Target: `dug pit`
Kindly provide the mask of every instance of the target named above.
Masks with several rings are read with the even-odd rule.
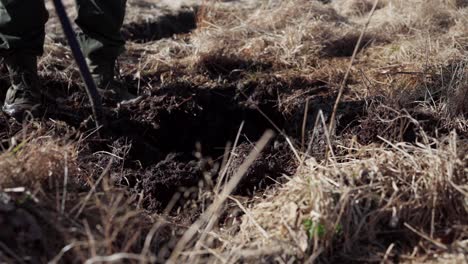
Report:
[[[107,112],[108,127],[101,131],[101,138],[87,138],[85,151],[81,152],[83,163],[98,168],[104,168],[113,159],[111,174],[115,184],[128,186],[138,192],[144,191],[144,206],[151,210],[158,210],[164,207],[176,192],[184,192],[187,199],[196,194],[198,188],[208,187],[216,182],[225,154],[230,152],[228,142],[233,142],[239,132],[239,141],[230,167],[227,174],[228,179],[252,150],[254,144],[268,129],[273,130],[280,129],[272,142],[251,167],[236,191],[239,194],[248,195],[273,183],[284,174],[290,175],[294,173],[297,163],[290,146],[286,144],[282,132],[288,134],[293,140],[293,144],[297,146],[301,145],[302,129],[304,118],[304,104],[296,102],[293,109],[286,112],[279,106],[278,98],[286,92],[294,92],[290,85],[276,80],[260,80],[216,87],[199,87],[195,83],[175,82],[163,85],[153,90],[139,103],[112,109]],[[329,119],[335,99],[332,92],[320,82],[308,82],[300,89],[308,89],[309,105],[306,126],[308,140],[319,112]],[[83,128],[83,122],[90,113],[90,109],[82,104],[87,101],[77,95],[68,97],[75,102],[52,106],[54,102],[49,102],[49,118],[60,119],[79,128]],[[339,106],[338,117],[339,129],[345,128],[363,112],[363,102],[344,102]],[[321,151],[319,145],[324,142],[317,142],[314,155]],[[81,107],[79,111],[73,107],[64,109],[64,105]],[[75,113],[74,116],[63,113]],[[243,123],[242,131],[238,130]]]

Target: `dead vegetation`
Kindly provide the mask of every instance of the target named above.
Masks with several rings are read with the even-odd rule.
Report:
[[[232,239],[221,239],[229,250],[225,251],[225,259],[234,262],[241,260],[275,256],[281,258],[278,252],[286,252],[291,256],[308,261],[317,260],[334,262],[351,261],[412,261],[422,255],[430,258],[430,254],[449,251],[454,254],[466,254],[466,193],[466,159],[465,150],[456,148],[464,142],[458,142],[457,136],[453,134],[440,142],[433,142],[436,146],[430,147],[424,145],[416,146],[404,143],[385,143],[380,146],[363,146],[359,145],[346,149],[347,154],[339,158],[341,162],[325,166],[312,159],[287,183],[278,189],[269,191],[264,199],[250,208],[249,214],[242,217],[239,234]]]
[[[17,125],[1,116],[0,123],[3,152],[0,156],[0,261],[35,263],[50,262],[103,263],[109,262],[150,263],[171,262],[210,263],[307,262],[332,263],[355,262],[466,262],[468,251],[468,73],[467,2],[460,0],[381,0],[371,18],[349,76],[337,114],[335,131],[327,130],[336,97],[358,39],[375,1],[319,1],[299,0],[277,1],[204,1],[181,8],[180,2],[171,2],[172,9],[156,15],[149,11],[164,5],[160,2],[131,0],[124,33],[130,41],[119,65],[120,78],[135,92],[146,95],[138,104],[108,110],[107,117],[112,121],[99,139],[87,120],[90,113],[68,50],[63,46],[56,19],[52,18],[48,26],[53,33],[47,41],[46,53],[40,62],[41,75],[49,91],[59,94],[42,120]],[[161,27],[176,20],[185,26],[160,32]],[[277,135],[273,137],[265,130],[274,130]]]

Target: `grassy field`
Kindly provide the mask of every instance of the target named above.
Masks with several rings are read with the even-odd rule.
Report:
[[[468,249],[468,0],[286,0],[180,1],[130,0],[123,34],[128,39],[127,50],[119,60],[118,77],[133,92],[143,96],[143,100],[127,105],[108,105],[105,110],[108,125],[96,132],[82,83],[53,12],[47,27],[46,51],[39,63],[41,81],[46,91],[56,99],[44,99],[48,109],[42,118],[18,123],[0,115],[0,262],[37,263],[316,263],[392,262],[467,263]],[[0,85],[8,86],[6,70],[1,68]],[[73,14],[73,1],[65,1]]]

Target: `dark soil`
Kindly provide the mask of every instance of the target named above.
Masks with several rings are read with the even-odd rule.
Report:
[[[46,209],[40,208],[29,197],[12,197],[0,191],[0,223],[2,227],[0,230],[0,261],[7,263],[25,263],[19,258],[26,256],[30,259],[22,259],[29,263],[44,263],[53,258],[55,253],[47,250],[51,248],[58,248],[63,240],[59,231],[58,233],[55,225],[51,223],[51,217]]]
[[[161,16],[157,17],[153,20],[137,22],[134,22],[124,25],[123,30],[123,36],[128,40],[138,43],[143,43],[157,40],[169,37],[171,37],[176,34],[182,34],[191,32],[192,30],[196,28],[196,11],[191,8],[187,8],[174,12],[169,12]]]

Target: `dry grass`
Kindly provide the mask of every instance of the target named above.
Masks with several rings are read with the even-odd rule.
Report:
[[[89,166],[80,162],[81,141],[70,141],[65,133],[63,138],[57,138],[57,133],[63,125],[49,126],[31,122],[19,133],[11,139],[10,148],[4,151],[0,157],[0,187],[1,191],[0,220],[3,226],[0,232],[1,243],[0,260],[10,263],[17,261],[21,263],[29,258],[33,258],[40,263],[50,261],[54,263],[70,262],[83,263],[96,263],[101,255],[111,255],[115,252],[136,252],[143,248],[144,238],[156,216],[151,216],[141,209],[141,197],[130,192],[112,185],[108,168],[92,172]],[[116,259],[127,259],[150,260],[155,257],[137,256],[133,254],[115,255]],[[162,222],[160,232],[167,236],[166,222]],[[8,248],[9,241],[14,241],[15,248]],[[93,177],[100,172],[101,176],[97,178]],[[160,247],[158,243],[154,243],[154,247]]]
[[[468,251],[468,67],[468,30],[467,26],[468,4],[466,0],[381,0],[364,36],[363,45],[351,70],[344,97],[349,100],[368,100],[367,114],[357,120],[357,126],[323,144],[330,150],[329,160],[302,154],[305,160],[298,173],[252,197],[231,196],[216,189],[199,191],[199,200],[193,203],[203,214],[191,229],[183,211],[190,205],[155,213],[143,210],[141,194],[112,184],[112,171],[103,164],[81,164],[83,140],[58,140],[56,134],[37,125],[25,128],[0,158],[0,189],[7,188],[16,212],[26,210],[44,224],[43,232],[57,239],[48,245],[49,255],[44,260],[94,263],[113,262],[162,262],[169,257],[179,237],[189,230],[172,260],[178,262],[254,263],[259,262],[358,262],[439,261],[466,262]],[[151,86],[186,80],[209,87],[230,81],[231,86],[252,79],[268,84],[272,79],[296,89],[298,77],[311,81],[321,81],[334,92],[339,86],[373,1],[331,1],[290,0],[282,1],[204,2],[198,17],[198,28],[188,35],[144,43],[128,43],[128,53],[122,57],[121,75],[143,79],[151,84],[142,88],[144,92],[151,92]],[[41,74],[71,83],[78,77],[71,65],[59,71],[54,68],[70,53],[61,46],[48,40],[45,55],[41,61]],[[300,109],[307,99],[298,91],[281,95],[279,108],[284,112]],[[134,10],[128,21],[146,19],[150,14],[136,11],[156,3],[129,1]],[[0,259],[12,260],[23,256],[9,253],[0,242]],[[35,210],[21,202],[32,193]],[[323,128],[316,127],[313,135],[327,139]],[[0,222],[8,218],[0,205]],[[86,183],[77,186],[72,183],[75,179]],[[208,210],[211,200],[216,208]],[[25,187],[16,193],[13,187]],[[231,213],[233,207],[242,215]],[[65,174],[69,180],[64,189]]]
[[[220,254],[230,262],[236,262],[242,259],[261,259],[273,256],[284,261],[299,259],[317,258],[324,261],[379,261],[383,259],[394,260],[413,260],[422,254],[426,257],[449,250],[453,253],[466,254],[466,249],[467,189],[466,168],[468,160],[466,154],[466,142],[458,141],[455,134],[432,147],[424,145],[415,146],[403,143],[389,144],[384,143],[380,146],[357,146],[346,149],[349,154],[340,157],[341,162],[325,166],[312,159],[295,177],[278,189],[268,192],[265,198],[248,209],[249,213],[242,218],[239,232],[233,237],[221,235],[223,241]]]
[[[62,183],[65,169],[72,175],[78,175],[77,153],[77,148],[72,144],[68,143],[64,140],[57,141],[51,140],[52,136],[45,134],[39,124],[38,127],[31,127],[32,134],[26,127],[22,133],[10,138],[11,142],[10,147],[1,154],[0,159],[0,187],[5,188],[23,186],[33,190],[42,186],[52,186],[57,185],[58,181]]]

